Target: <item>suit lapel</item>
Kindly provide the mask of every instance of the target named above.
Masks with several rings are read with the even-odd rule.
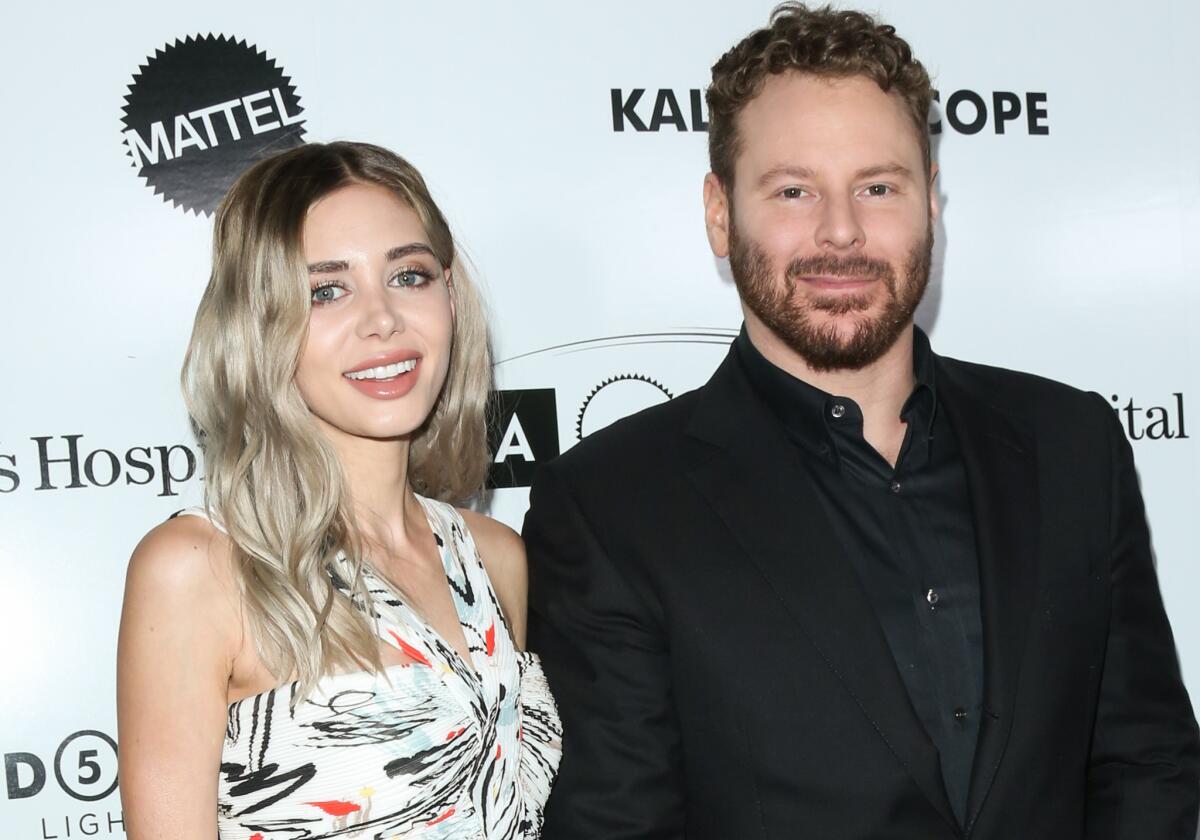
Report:
[[[966,471],[973,514],[980,571],[981,607],[984,638],[984,712],[972,773],[968,804],[968,828],[977,818],[999,766],[1012,729],[1014,701],[1039,574],[1039,513],[1036,452],[1033,434],[979,396],[962,379],[962,370],[940,358],[937,375],[939,399],[957,436]]]
[[[935,808],[952,827],[958,828],[945,792],[937,752],[913,710],[884,634],[817,494],[798,451],[747,384],[731,354],[710,381],[689,425],[689,433],[719,447],[689,472],[689,477],[771,587],[789,614]]]

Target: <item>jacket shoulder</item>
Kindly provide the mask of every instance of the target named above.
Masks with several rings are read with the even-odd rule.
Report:
[[[1010,415],[1020,417],[1039,426],[1049,422],[1076,422],[1083,418],[1107,417],[1111,408],[1099,394],[1032,373],[944,357],[938,357],[939,374],[953,387],[960,389]]]
[[[588,436],[550,462],[554,470],[575,476],[620,475],[628,477],[650,470],[659,469],[673,460],[683,442],[685,430],[702,389],[697,389],[680,395],[662,404],[650,407],[618,420]]]

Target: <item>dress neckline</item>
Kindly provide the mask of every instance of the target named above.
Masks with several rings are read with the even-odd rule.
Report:
[[[329,673],[321,676],[318,685],[334,680],[383,678],[394,683],[396,676],[417,674],[421,668],[428,667],[444,676],[457,676],[467,694],[477,696],[487,690],[489,671],[483,663],[495,653],[498,633],[503,632],[504,623],[497,608],[479,610],[481,622],[473,622],[463,607],[498,603],[480,561],[471,565],[462,553],[477,554],[474,541],[461,516],[451,505],[413,493],[421,506],[435,539],[453,606],[471,657],[467,659],[419,613],[409,605],[402,592],[368,562],[364,562],[363,571],[370,601],[369,605],[359,604],[336,566],[329,568],[336,589],[356,603],[373,625],[380,641],[408,655],[412,661],[385,666],[379,672],[367,669]],[[226,704],[230,710],[246,701],[284,690],[294,691],[299,681],[291,680]],[[189,508],[178,513],[204,517],[220,530],[225,531],[203,508]],[[347,561],[340,551],[332,563],[341,565]],[[454,549],[461,541],[463,552]],[[461,529],[456,541],[455,529]]]
[[[426,648],[452,670],[460,670],[471,675],[477,682],[482,680],[482,674],[471,644],[472,634],[484,632],[482,628],[476,627],[462,611],[453,578],[458,574],[464,581],[470,578],[463,558],[451,549],[452,534],[442,534],[436,522],[439,518],[431,508],[433,501],[414,493],[422,508],[438,549],[447,588],[470,658],[465,658],[460,651],[419,612],[413,608],[399,588],[373,565],[364,560],[364,573],[381,584],[392,597],[383,603],[401,613],[404,619],[403,624],[426,637]],[[377,634],[383,642],[409,656],[414,662],[397,664],[404,666],[420,663],[421,659],[413,654],[422,652],[413,649],[412,641],[390,632]],[[462,526],[465,535],[465,524],[455,510],[454,518],[458,522],[450,522],[449,527]],[[380,604],[374,598],[372,606],[378,609]]]

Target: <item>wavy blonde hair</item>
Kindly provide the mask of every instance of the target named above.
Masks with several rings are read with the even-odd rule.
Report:
[[[336,453],[318,429],[293,380],[310,322],[310,285],[301,243],[305,216],[316,201],[342,187],[357,183],[384,186],[419,216],[438,262],[451,270],[450,292],[455,314],[447,379],[432,411],[411,442],[408,471],[410,485],[420,494],[446,501],[461,501],[481,490],[488,462],[484,414],[492,377],[487,331],[481,301],[458,253],[448,225],[415,167],[386,149],[358,142],[304,145],[258,162],[237,179],[214,217],[213,271],[197,312],[182,371],[183,393],[205,457],[205,505],[234,543],[234,564],[251,629],[264,663],[280,681],[296,676],[300,698],[309,694],[320,676],[339,669],[382,668],[377,636],[365,615],[333,585],[330,563],[343,551],[352,573],[348,583],[353,598],[365,598],[363,541],[353,518],[346,481]]]

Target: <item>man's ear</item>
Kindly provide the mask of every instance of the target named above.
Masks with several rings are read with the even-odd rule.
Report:
[[[719,178],[710,171],[704,179],[703,196],[706,232],[713,253],[719,258],[727,258],[729,251],[730,203],[724,187]]]

